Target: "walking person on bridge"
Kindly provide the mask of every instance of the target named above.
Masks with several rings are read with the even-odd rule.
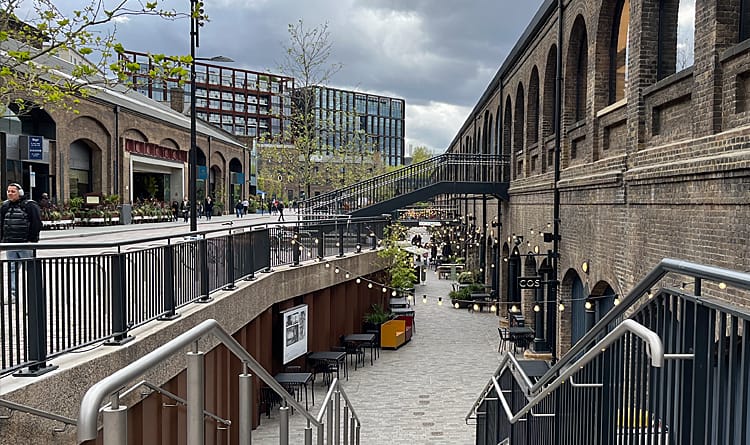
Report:
[[[40,208],[36,202],[25,198],[23,189],[18,183],[10,183],[6,190],[8,199],[0,207],[0,243],[37,243],[42,226]],[[34,250],[7,250],[6,253],[9,264],[10,274],[9,298],[3,303],[15,302],[17,298],[16,290],[17,280],[16,271],[18,261],[34,257]]]

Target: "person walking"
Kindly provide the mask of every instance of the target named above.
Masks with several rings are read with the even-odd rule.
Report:
[[[185,197],[180,205],[180,210],[183,216],[183,222],[188,222],[189,215],[190,209],[190,202],[187,197]]]
[[[242,200],[243,212],[244,215],[247,215],[249,208],[249,200],[246,198]]]
[[[279,216],[278,221],[285,221],[283,212],[284,210],[284,206],[283,201],[278,201],[276,207],[279,213]]]
[[[171,207],[173,215],[173,220],[174,222],[178,221],[179,215],[179,209],[180,205],[179,204],[175,199],[172,203]]]
[[[240,219],[243,215],[244,207],[242,203],[242,200],[238,200],[235,206],[236,213],[236,217]]]
[[[0,243],[37,243],[42,226],[41,217],[41,210],[36,202],[26,198],[23,188],[17,183],[10,183],[7,188],[7,199],[0,206]],[[5,251],[9,262],[10,274],[10,297],[3,303],[16,302],[17,298],[16,287],[19,280],[16,274],[18,263],[34,256],[34,250],[20,249]]]
[[[214,204],[212,198],[209,196],[207,196],[204,203],[204,210],[206,218],[206,219],[210,221],[213,213]]]

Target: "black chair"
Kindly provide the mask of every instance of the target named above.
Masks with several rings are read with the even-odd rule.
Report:
[[[344,341],[345,336],[341,336],[340,339],[341,344],[344,350],[349,357],[351,365],[353,359],[355,371],[356,370],[360,359],[363,367],[365,354],[362,345],[354,342],[348,342]]]
[[[498,352],[500,352],[505,348],[507,348],[511,341],[511,337],[509,332],[507,328],[498,328],[499,336],[500,339],[498,347]]]
[[[375,329],[373,330],[367,330],[366,333],[375,334],[374,340],[373,341],[371,347],[373,347],[375,351],[375,357],[379,359],[380,351],[380,334],[379,330]]]
[[[332,382],[333,374],[338,372],[336,365],[324,360],[313,360],[308,357],[314,352],[308,352],[306,357],[307,359],[307,366],[308,372],[312,373],[312,385],[314,386],[318,374],[322,374],[324,385],[329,386]]]
[[[267,417],[270,417],[270,413],[274,406],[280,406],[282,401],[281,397],[275,391],[269,387],[265,386],[260,388],[260,405],[262,410],[264,409],[266,413]]]

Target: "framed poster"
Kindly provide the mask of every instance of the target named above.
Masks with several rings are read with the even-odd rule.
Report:
[[[283,333],[282,335],[283,363],[286,364],[299,357],[307,353],[308,349],[307,342],[307,325],[308,305],[299,305],[281,312]]]

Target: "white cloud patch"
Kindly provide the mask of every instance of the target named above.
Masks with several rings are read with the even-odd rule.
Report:
[[[406,146],[425,146],[434,153],[441,153],[445,151],[465,120],[472,108],[445,103],[432,102],[422,105],[406,105]]]

